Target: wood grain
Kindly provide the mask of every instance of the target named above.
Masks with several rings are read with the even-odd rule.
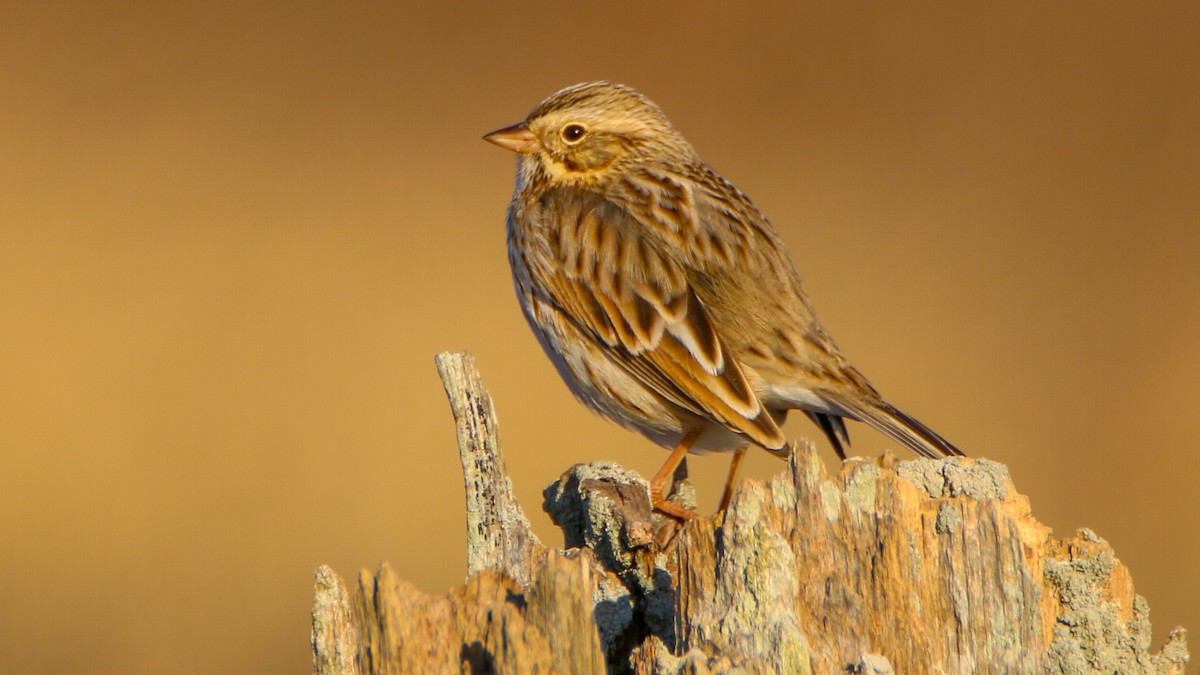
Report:
[[[638,475],[606,461],[572,467],[547,488],[544,508],[564,531],[567,550],[550,552],[536,539],[504,473],[493,406],[469,355],[443,354],[437,360],[456,419],[468,504],[468,580],[445,595],[426,594],[396,576],[385,563],[376,574],[362,572],[353,598],[332,569],[318,568],[313,614],[314,671],[318,673],[718,673],[1035,673],[1183,673],[1189,658],[1184,629],[1178,628],[1152,653],[1147,601],[1135,594],[1131,576],[1105,541],[1088,529],[1059,540],[1031,515],[1029,500],[1016,491],[1003,464],[964,458],[898,462],[890,453],[877,460],[849,460],[829,472],[810,443],[794,445],[788,471],[769,481],[745,481],[726,513],[693,520],[681,529],[650,509],[648,486]]]

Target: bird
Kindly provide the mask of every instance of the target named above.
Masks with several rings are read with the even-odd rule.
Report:
[[[721,508],[728,506],[739,464],[748,448],[756,446],[785,459],[791,448],[780,426],[790,410],[800,410],[822,431],[843,461],[851,440],[844,420],[861,421],[926,458],[962,456],[962,451],[926,425],[887,402],[840,350],[819,322],[795,264],[779,233],[746,195],[706,163],[656,104],[633,88],[606,80],[565,87],[539,103],[523,121],[483,135],[484,140],[518,154],[515,188],[507,213],[507,246],[517,298],[532,331],[570,390],[588,408],[672,451],[650,483],[651,502],[658,511],[686,521],[694,512],[663,498],[664,486],[688,453],[735,452]]]

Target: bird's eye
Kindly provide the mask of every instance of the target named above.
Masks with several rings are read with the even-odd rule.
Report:
[[[573,123],[564,126],[561,132],[563,140],[569,143],[575,143],[581,140],[587,132],[587,128],[580,124]]]

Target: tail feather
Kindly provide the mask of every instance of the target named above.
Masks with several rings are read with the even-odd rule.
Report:
[[[804,410],[805,414],[822,430],[841,459],[847,459],[846,449],[851,445],[849,435],[842,417],[835,415]]]
[[[821,396],[845,411],[849,417],[865,423],[924,457],[935,459],[954,456],[966,456],[956,446],[918,420],[882,400],[870,401],[856,400],[850,397],[822,392]],[[841,456],[845,457],[837,441],[818,417],[832,417],[821,413],[807,413],[830,438]],[[844,424],[836,417],[841,425],[844,433]]]

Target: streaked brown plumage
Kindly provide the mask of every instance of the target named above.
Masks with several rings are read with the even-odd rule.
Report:
[[[516,189],[508,214],[509,253],[518,297],[536,336],[576,396],[594,410],[674,451],[651,485],[657,507],[674,515],[691,515],[661,498],[663,483],[688,451],[742,450],[750,443],[785,456],[788,444],[779,426],[790,409],[802,409],[824,432],[842,457],[849,442],[843,418],[861,420],[925,457],[962,455],[956,447],[921,423],[890,405],[845,358],[818,322],[794,264],[777,232],[744,194],[706,165],[656,105],[629,87],[595,81],[563,89],[539,104],[522,123],[488,134],[484,139],[519,153]]]

